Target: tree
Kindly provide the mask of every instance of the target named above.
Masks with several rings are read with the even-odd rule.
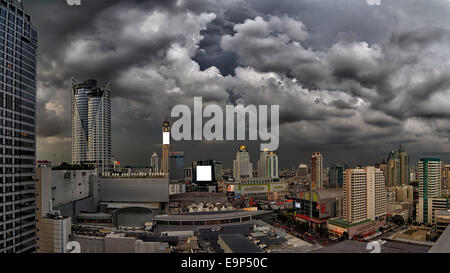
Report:
[[[343,234],[342,239],[344,240],[348,240],[349,238],[349,234],[345,231]]]

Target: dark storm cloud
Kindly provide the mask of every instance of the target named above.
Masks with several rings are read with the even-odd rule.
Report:
[[[146,163],[152,152],[160,150],[160,123],[174,104],[182,103],[192,106],[193,96],[202,96],[205,103],[230,104],[280,104],[280,161],[283,167],[296,165],[301,161],[306,161],[312,151],[322,151],[328,162],[342,161],[365,164],[384,157],[392,146],[407,142],[411,153],[449,151],[447,135],[450,124],[446,120],[450,115],[448,104],[450,89],[448,75],[450,65],[448,47],[449,4],[444,1],[387,1],[381,6],[369,6],[362,0],[284,0],[280,1],[258,0],[177,0],[169,1],[107,0],[83,1],[82,7],[69,7],[61,0],[23,1],[40,33],[38,72],[38,155],[49,160],[54,152],[70,155],[70,79],[73,75],[78,81],[96,77],[101,85],[113,82],[113,151],[121,161],[142,165]],[[176,149],[185,150],[187,166],[191,160],[213,158],[224,160],[229,166],[238,142],[215,143],[205,150],[202,142],[176,143]],[[252,154],[257,154],[257,144],[250,144]]]

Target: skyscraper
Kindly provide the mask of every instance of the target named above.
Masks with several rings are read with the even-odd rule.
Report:
[[[151,173],[158,173],[159,171],[159,158],[155,151],[152,155],[150,164],[151,166]]]
[[[236,158],[233,162],[233,177],[236,179],[248,178],[252,177],[253,167],[252,163],[250,162],[250,158],[249,153],[246,147],[247,146],[241,145],[238,150],[236,154]]]
[[[36,206],[35,195],[36,187],[34,178],[35,174],[35,155],[36,147],[35,143],[36,79],[36,57],[38,33],[31,23],[31,17],[25,12],[21,1],[0,1],[0,63],[2,67],[0,71],[0,115],[2,116],[0,132],[1,136],[0,158],[2,165],[0,169],[0,253],[16,252],[36,252]]]
[[[316,152],[312,154],[311,161],[311,178],[312,188],[317,189],[322,189],[323,187],[323,156],[318,152]]]
[[[72,164],[77,164],[84,163],[91,164],[97,167],[99,173],[108,172],[112,171],[111,131],[111,87],[109,83],[105,89],[98,88],[96,80],[91,79],[78,84],[73,80],[72,89]]]
[[[260,160],[259,158],[257,169],[258,167],[257,173],[258,177],[263,177],[278,178],[278,156],[273,152],[269,152],[268,149],[264,149],[266,150],[260,152]]]
[[[384,180],[384,175],[381,170],[374,167],[367,167],[359,169],[346,169],[346,179],[343,186],[344,195],[343,200],[343,218],[349,223],[357,223],[368,219],[375,220],[386,215],[386,192]]]
[[[341,164],[334,164],[330,167],[329,174],[329,188],[340,188],[343,186],[344,172],[344,166]]]
[[[184,180],[184,152],[180,152],[172,151],[174,152],[170,152],[170,170],[169,175],[171,183],[172,182],[183,182]]]
[[[170,161],[169,157],[170,147],[170,124],[168,120],[164,121],[162,130],[163,136],[162,154],[161,163],[161,172],[166,173],[170,172]]]
[[[398,150],[390,152],[385,170],[386,183],[387,187],[407,186],[409,183],[409,157],[404,148],[403,149],[401,145]]]
[[[418,223],[432,224],[434,221],[436,212],[440,210],[447,210],[448,206],[448,202],[447,198],[442,198],[441,179],[442,181],[442,162],[436,158],[421,158],[418,164],[418,177],[417,177],[419,185],[419,198],[416,213],[416,219]]]

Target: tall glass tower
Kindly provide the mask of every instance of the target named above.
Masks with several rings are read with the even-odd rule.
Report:
[[[36,92],[36,57],[38,33],[32,25],[30,16],[24,11],[22,3],[16,0],[0,0],[0,151],[0,253],[36,252],[36,244],[35,157],[35,124]]]
[[[78,164],[83,163],[92,165],[96,167],[99,173],[109,172],[113,169],[111,145],[111,88],[109,83],[105,89],[98,88],[96,80],[91,79],[80,83],[73,82],[72,95],[72,164]]]

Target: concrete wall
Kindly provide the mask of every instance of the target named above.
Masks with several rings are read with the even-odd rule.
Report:
[[[100,201],[109,202],[113,201],[116,202],[160,202],[165,203],[169,202],[169,182],[168,178],[99,178],[100,182]]]
[[[153,242],[144,242],[131,237],[123,237],[122,234],[111,234],[104,237],[99,237],[80,235],[76,235],[72,236],[72,240],[79,242],[81,246],[81,253],[169,253],[170,251],[169,245],[167,243]]]

